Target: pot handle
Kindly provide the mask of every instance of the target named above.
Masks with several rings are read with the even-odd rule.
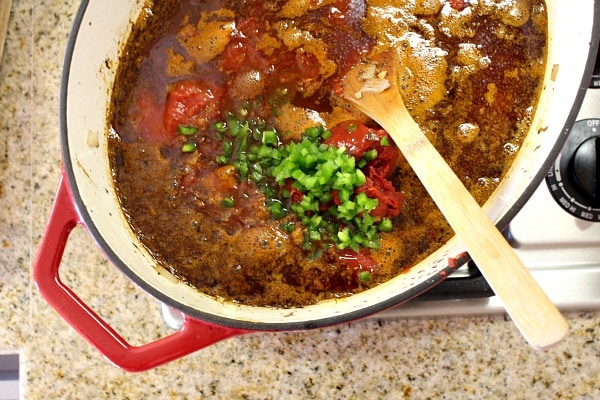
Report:
[[[147,370],[184,356],[224,339],[251,332],[204,322],[184,315],[183,325],[180,330],[170,335],[140,346],[132,346],[95,312],[90,308],[68,287],[61,280],[58,271],[69,235],[78,224],[85,226],[75,207],[67,180],[63,171],[46,228],[33,266],[33,279],[43,297],[72,327],[114,364],[127,371],[136,372]]]

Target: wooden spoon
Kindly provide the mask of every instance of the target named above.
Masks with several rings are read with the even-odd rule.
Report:
[[[409,114],[397,87],[398,56],[392,51],[378,67],[377,72],[386,71],[385,79],[365,79],[362,75],[365,69],[365,64],[356,65],[343,80],[343,97],[354,104],[363,112],[381,125],[391,136],[457,235],[463,242],[472,258],[495,293],[503,302],[506,310],[526,340],[536,349],[545,349],[557,344],[565,337],[569,328],[564,318],[539,286],[500,232],[483,212],[481,208]],[[383,90],[369,91],[365,85],[372,84],[378,85],[387,81],[392,86]]]

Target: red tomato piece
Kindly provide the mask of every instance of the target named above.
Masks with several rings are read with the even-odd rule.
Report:
[[[246,48],[242,42],[237,40],[235,41],[231,41],[226,47],[223,53],[219,59],[219,66],[222,70],[229,71],[238,71],[244,63],[245,59],[245,54]]]
[[[164,126],[168,135],[172,138],[176,137],[178,133],[178,126],[182,124],[187,125],[192,125],[202,128],[207,126],[210,122],[218,117],[220,113],[220,104],[223,94],[223,90],[213,87],[209,87],[203,80],[184,80],[177,83],[168,95],[164,112]]]
[[[396,190],[390,181],[386,179],[395,167],[399,152],[386,130],[370,128],[359,121],[346,121],[337,125],[331,129],[331,136],[324,142],[329,145],[339,147],[346,147],[348,154],[358,159],[362,157],[366,151],[377,150],[377,158],[367,164],[363,171],[366,177],[366,183],[356,189],[356,193],[364,192],[369,198],[378,199],[378,206],[370,212],[371,216],[392,218],[398,215],[404,201],[404,196]],[[333,194],[335,204],[336,198],[336,193]]]
[[[449,0],[449,2],[452,8],[458,11],[462,11],[466,6],[465,0]]]
[[[290,178],[286,180],[286,184],[285,187],[290,193],[290,199],[292,203],[299,203],[301,202],[304,195],[304,194],[297,189],[293,186],[294,180]]]
[[[399,151],[386,131],[382,129],[374,129],[369,127],[358,121],[351,120],[340,123],[331,129],[332,136],[324,142],[327,144],[338,147],[345,146],[348,154],[359,160],[367,150],[377,150],[377,158],[369,164],[379,171],[382,176],[387,177],[395,166],[399,155]],[[382,144],[382,141],[387,141],[387,145]]]
[[[228,72],[239,73],[243,68],[265,72],[270,68],[271,64],[265,55],[256,48],[256,38],[262,34],[259,18],[255,17],[249,17],[238,22],[236,28],[237,32],[235,37],[226,47],[218,62],[219,67],[223,70]]]
[[[371,165],[366,172],[366,183],[356,189],[356,193],[364,192],[369,198],[378,199],[378,204],[376,208],[370,211],[370,214],[375,217],[388,218],[392,218],[398,216],[404,202],[404,197],[401,192],[397,192],[391,182],[382,175],[374,168]]]
[[[378,143],[380,139],[370,128],[358,121],[349,120],[341,123],[335,126],[331,129],[331,136],[324,142],[328,145],[338,147],[338,148],[345,147],[348,154],[359,160],[365,152],[375,147]]]
[[[147,90],[143,90],[136,93],[134,102],[133,113],[133,123],[144,140],[157,143],[162,143],[164,140],[164,132],[162,116],[164,105],[159,103],[151,92]]]
[[[310,79],[317,78],[320,72],[319,62],[313,54],[308,53],[304,51],[295,51],[295,57],[296,67],[300,76],[304,79]]]
[[[371,254],[369,249],[362,248],[359,252],[349,249],[340,250],[336,253],[341,264],[356,272],[364,271],[373,272],[376,268],[376,264]]]

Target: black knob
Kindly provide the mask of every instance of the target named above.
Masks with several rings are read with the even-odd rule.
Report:
[[[593,207],[600,207],[600,184],[598,180],[600,173],[600,137],[596,136],[588,139],[579,145],[573,154],[569,166],[569,175],[572,181],[574,187],[585,199],[587,204]]]
[[[600,184],[598,180],[600,176],[600,118],[578,120],[573,126],[565,144],[554,164],[546,176],[546,181],[552,196],[560,207],[573,216],[587,221],[600,222]]]

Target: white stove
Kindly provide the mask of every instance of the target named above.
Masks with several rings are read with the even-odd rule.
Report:
[[[578,115],[565,146],[546,177],[529,200],[509,225],[505,235],[533,276],[557,307],[563,311],[590,310],[600,310],[600,79],[600,64],[597,60],[593,76]],[[473,264],[460,268],[444,282],[418,298],[407,303],[375,315],[370,318],[419,317],[504,313],[504,308]]]

